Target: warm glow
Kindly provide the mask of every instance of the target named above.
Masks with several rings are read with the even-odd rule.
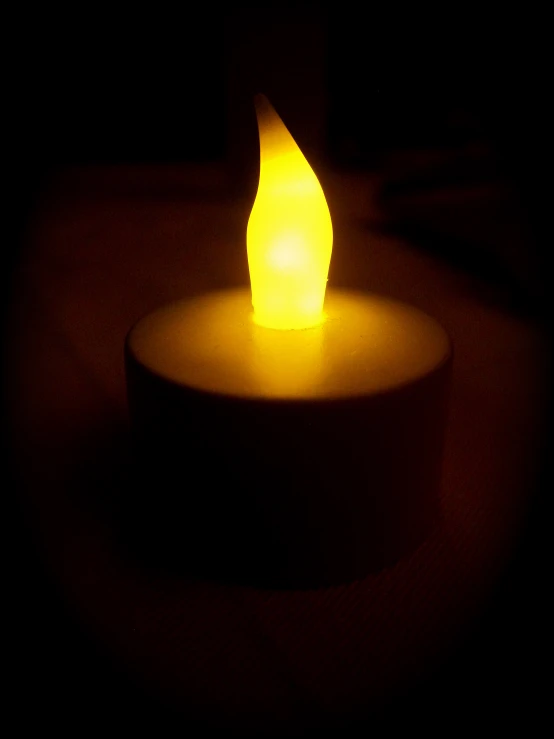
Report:
[[[256,199],[249,219],[247,231],[247,248],[255,322],[262,326],[279,329],[303,329],[319,324],[323,318],[323,305],[332,247],[332,225],[329,210],[320,184],[313,171],[279,116],[266,98],[260,94],[255,100],[260,140],[260,178]]]

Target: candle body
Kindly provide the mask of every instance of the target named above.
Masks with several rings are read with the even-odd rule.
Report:
[[[319,327],[288,332],[262,328],[252,322],[249,290],[231,290],[169,305],[140,320],[127,337],[126,358],[128,393],[137,464],[134,531],[151,556],[199,575],[274,587],[306,587],[345,582],[395,562],[421,542],[438,517],[441,464],[451,364],[451,344],[441,326],[420,311],[387,299],[331,290],[326,301],[327,320]]]

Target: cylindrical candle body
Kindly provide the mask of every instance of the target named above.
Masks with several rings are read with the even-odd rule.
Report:
[[[440,476],[451,362],[451,345],[442,327],[419,311],[387,299],[331,290],[326,301],[327,319],[322,327],[286,333],[253,325],[248,290],[234,290],[172,304],[144,318],[130,331],[126,347],[127,383],[137,469],[133,522],[138,541],[151,559],[203,576],[271,587],[310,587],[345,582],[395,562],[421,542],[438,517]]]

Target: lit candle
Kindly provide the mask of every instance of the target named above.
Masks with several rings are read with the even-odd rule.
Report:
[[[251,288],[228,290],[170,304],[144,317],[131,329],[126,342],[126,366],[130,412],[142,480],[148,518],[144,537],[154,537],[157,547],[166,547],[168,556],[194,562],[193,569],[208,575],[238,578],[251,583],[288,586],[321,585],[351,580],[393,563],[421,542],[437,518],[443,440],[451,366],[451,346],[447,334],[431,317],[405,304],[369,294],[326,289],[332,242],[331,218],[320,183],[288,131],[265,97],[256,99],[261,151],[260,184],[248,225],[247,243]]]

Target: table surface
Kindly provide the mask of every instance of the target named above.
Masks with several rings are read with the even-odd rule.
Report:
[[[108,685],[110,671],[129,677],[142,696],[182,720],[257,731],[270,727],[278,733],[367,716],[407,693],[440,664],[484,610],[523,532],[540,434],[541,410],[545,396],[545,341],[535,321],[505,308],[487,283],[415,247],[389,228],[400,212],[438,221],[443,240],[462,232],[475,249],[496,249],[499,202],[512,214],[510,203],[494,183],[433,198],[385,202],[376,176],[327,172],[321,177],[333,218],[335,239],[330,278],[333,286],[376,291],[413,304],[439,319],[451,335],[455,349],[454,382],[445,456],[441,527],[409,558],[360,582],[318,591],[277,592],[186,581],[168,573],[149,571],[122,552],[113,520],[114,501],[128,478],[128,435],[122,353],[126,331],[140,316],[166,302],[211,290],[248,284],[245,232],[251,201],[232,193],[220,167],[124,167],[71,168],[52,181],[29,225],[26,249],[16,272],[8,349],[8,370],[14,459],[26,510],[41,557],[71,616],[103,656],[98,669]]]

